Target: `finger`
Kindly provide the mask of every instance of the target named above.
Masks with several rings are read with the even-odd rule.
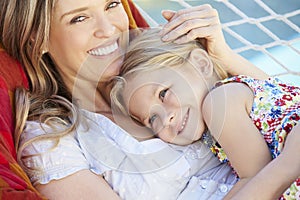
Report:
[[[164,10],[162,11],[162,15],[167,21],[171,20],[171,18],[177,13],[175,11],[169,10]]]
[[[197,28],[192,30],[188,33],[179,37],[173,41],[178,44],[186,43],[190,41],[194,40],[198,38],[207,38],[204,40],[200,40],[203,45],[206,46],[206,39],[209,39],[210,36],[214,34],[219,27],[218,25],[214,25],[209,27],[205,27]]]
[[[201,12],[203,12],[203,14],[211,12],[211,10],[214,10],[210,5],[206,4],[204,5],[202,5],[198,6],[185,9],[180,10],[174,13],[171,19],[168,20],[173,20],[177,18],[182,15],[185,15],[190,14],[195,12],[199,15],[198,18],[200,18],[201,17]],[[170,11],[169,9],[168,11]],[[173,10],[172,12],[174,12]],[[168,25],[169,27],[169,24]]]
[[[185,13],[187,12],[183,12],[180,14],[176,13],[168,23],[163,27],[162,34],[164,35],[174,30],[179,26],[184,23],[188,21],[190,21],[191,24],[194,25],[194,22],[191,22],[191,20],[198,20],[202,19],[204,20],[215,17],[217,21],[218,20],[219,20],[217,11],[214,9],[210,10],[204,10],[195,12],[191,12]],[[196,27],[191,27],[187,26],[185,30],[194,28]],[[203,24],[199,24],[200,27]],[[190,25],[188,24],[187,24],[185,25]]]
[[[162,12],[162,16],[168,21],[170,21],[172,18],[176,13],[175,11],[169,10],[163,10]],[[163,29],[162,30],[158,33],[162,36],[164,36],[165,35],[163,31]],[[163,28],[163,25],[162,27]]]
[[[170,31],[162,37],[163,42],[164,41],[167,41],[174,40],[184,35],[186,35],[188,34],[194,38],[192,39],[198,38],[196,37],[200,37],[204,36],[198,31],[202,29],[200,28],[214,28],[214,25],[218,25],[218,19],[214,17],[210,18],[202,19],[195,19],[186,21],[177,26],[177,27]]]
[[[206,10],[211,10],[213,9],[211,5],[207,4],[203,4],[203,5],[196,6],[183,9],[177,11],[176,13],[177,15],[186,14],[192,12],[194,12]]]

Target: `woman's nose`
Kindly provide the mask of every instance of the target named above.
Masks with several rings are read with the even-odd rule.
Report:
[[[96,23],[96,27],[95,36],[98,37],[111,37],[115,32],[116,28],[113,24],[111,20],[107,17],[106,16],[102,16],[100,17],[99,17]]]

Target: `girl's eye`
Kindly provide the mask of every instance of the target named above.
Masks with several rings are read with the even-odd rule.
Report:
[[[112,8],[116,7],[122,3],[119,1],[114,1],[112,2],[107,6],[107,10]]]
[[[165,97],[167,92],[168,92],[169,88],[165,89],[159,92],[159,98],[162,102],[163,101]]]
[[[149,123],[152,127],[152,125],[157,117],[157,115],[153,114],[155,115],[152,115],[149,119]]]
[[[83,21],[87,18],[83,16],[80,16],[76,17],[71,20],[71,24],[83,22]]]

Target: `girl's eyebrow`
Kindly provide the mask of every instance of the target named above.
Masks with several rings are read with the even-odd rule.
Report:
[[[151,87],[150,91],[151,95],[155,96],[153,97],[155,98],[161,89],[161,84],[154,83],[150,85],[152,86]],[[145,116],[142,116],[144,117],[140,120],[142,120],[142,123],[147,124],[149,116],[149,114]]]
[[[143,124],[142,120],[141,122],[139,118],[133,115],[130,115],[130,118],[137,124],[141,126],[145,126],[145,124]]]
[[[78,8],[67,12],[65,13],[60,17],[60,21],[64,19],[63,18],[69,15],[84,11],[85,10],[87,10],[87,7],[81,7],[83,8]]]

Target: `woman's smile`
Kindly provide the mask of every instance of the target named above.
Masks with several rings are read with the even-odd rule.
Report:
[[[93,56],[104,56],[114,53],[118,48],[119,50],[119,43],[118,45],[119,40],[116,40],[114,41],[104,45],[101,45],[95,48],[88,51],[88,55],[89,54]]]

